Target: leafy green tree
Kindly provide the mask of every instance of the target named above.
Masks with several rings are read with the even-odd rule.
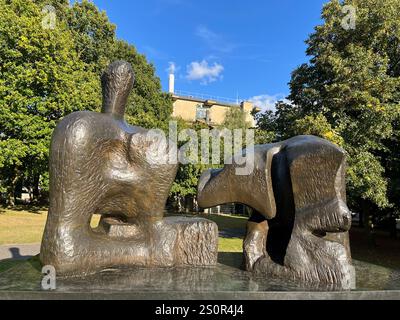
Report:
[[[58,8],[64,13],[63,17],[66,23],[75,40],[75,49],[78,54],[81,61],[93,66],[94,70],[100,75],[110,62],[110,59],[115,48],[116,41],[115,34],[116,26],[110,22],[105,11],[101,12],[92,2],[85,0],[80,2],[76,2],[69,8]]]
[[[42,27],[43,16],[41,7],[30,1],[17,0],[13,1],[0,0],[0,62],[0,147],[1,151],[0,166],[3,184],[7,190],[9,204],[14,205],[13,196],[17,182],[22,179],[26,172],[33,172],[37,179],[39,174],[35,168],[47,168],[49,142],[57,120],[71,112],[84,109],[95,109],[99,104],[99,81],[95,75],[85,63],[80,60],[78,55],[74,48],[74,39],[66,24],[59,22],[55,29],[46,29]]]
[[[290,135],[312,133],[328,139],[344,147],[349,154],[348,185],[350,203],[354,209],[363,213],[368,226],[372,224],[372,215],[376,212],[381,215],[388,211],[392,213],[398,211],[399,203],[395,198],[398,193],[398,173],[399,157],[398,146],[400,75],[400,2],[396,0],[332,0],[324,6],[322,14],[323,24],[316,27],[315,31],[306,42],[308,46],[307,53],[310,57],[309,63],[303,64],[293,72],[290,84],[291,93],[289,97],[291,105],[280,103],[277,107],[275,127],[278,137],[285,138]],[[343,28],[343,22],[346,17],[343,10],[344,5],[352,5],[356,11],[355,28]]]
[[[129,100],[127,111],[127,118],[128,122],[148,128],[158,128],[167,131],[172,112],[172,99],[170,95],[162,92],[160,79],[155,74],[155,68],[152,64],[148,63],[144,55],[140,54],[136,51],[135,47],[121,40],[116,40],[112,51],[111,60],[124,60],[131,63],[135,73],[135,81],[134,88]]]
[[[241,108],[235,107],[231,107],[227,113],[226,113],[224,121],[220,127],[221,128],[231,130],[237,129],[241,129],[245,130],[251,128],[251,124],[250,123],[246,121],[246,114]]]
[[[297,119],[293,124],[294,135],[298,135],[302,134],[319,136],[336,144],[340,146],[344,146],[344,142],[342,137],[333,129],[331,125],[323,114],[318,114],[314,115],[311,115],[303,117],[305,118]]]
[[[197,187],[199,179],[202,173],[213,166],[205,164],[199,163],[200,161],[195,162],[197,163],[180,164],[177,175],[170,192],[170,201],[179,212],[188,211],[197,207],[196,199],[197,193]],[[200,136],[200,131],[204,129],[210,129],[205,123],[196,123],[192,124],[185,122],[182,118],[172,119],[177,122],[178,133],[182,132],[183,130],[190,129],[195,131],[199,139]],[[188,142],[188,140],[178,142],[178,147],[180,148]],[[198,156],[201,156],[201,147],[199,144],[198,149]],[[211,143],[209,151],[211,152]],[[197,157],[197,159],[193,158],[193,160],[199,160]]]
[[[155,75],[154,66],[148,63],[145,57],[139,54],[133,46],[115,37],[115,25],[110,23],[105,13],[99,11],[94,4],[86,0],[75,2],[71,7],[68,0],[54,0],[48,1],[0,0],[0,89],[0,192],[6,192],[9,205],[13,205],[15,190],[18,183],[31,188],[35,198],[39,198],[39,189],[45,191],[48,185],[48,154],[52,131],[60,119],[72,112],[82,110],[99,110],[101,105],[100,73],[114,59],[124,59],[131,63],[136,73],[136,81],[127,110],[127,121],[133,124],[142,125],[146,127],[167,129],[172,107],[171,96],[162,93],[160,81]],[[56,10],[56,23],[54,28],[47,28],[42,25],[47,12],[41,12],[46,5],[52,5]]]
[[[224,139],[221,138],[219,143],[220,153],[220,161],[221,165],[212,165],[212,139],[210,136],[209,145],[209,164],[200,163],[180,165],[176,179],[171,190],[171,196],[175,204],[177,204],[178,210],[186,210],[188,209],[183,202],[187,203],[190,200],[195,202],[196,200],[198,182],[201,175],[205,170],[212,168],[221,168],[223,163],[225,150]],[[246,129],[250,128],[251,124],[246,122],[246,114],[241,109],[236,107],[229,110],[223,123],[214,129],[221,131],[225,129],[231,130],[240,129],[244,130],[242,138],[243,146],[245,145]],[[210,129],[208,125],[204,123],[196,123],[192,125],[186,123],[182,120],[178,118],[179,124],[178,126],[179,130],[187,129],[191,129],[195,130],[198,138],[201,137],[200,131],[203,129]],[[201,146],[199,146],[198,155],[201,155]],[[180,145],[181,146],[187,142],[183,141]]]

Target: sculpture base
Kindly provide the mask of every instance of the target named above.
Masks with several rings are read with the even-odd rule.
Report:
[[[154,224],[157,236],[153,237],[155,242],[160,241],[160,245],[155,249],[161,251],[154,254],[156,260],[155,264],[159,266],[177,265],[180,266],[216,266],[218,257],[218,226],[213,222],[204,218],[175,216],[169,216]],[[96,231],[104,234],[111,239],[120,240],[128,240],[134,238],[142,232],[137,225],[124,222],[115,217],[106,217],[100,220],[99,226]]]
[[[219,263],[216,267],[196,268],[143,268],[121,269],[108,269],[94,275],[82,278],[57,279],[56,291],[41,291],[41,284],[42,276],[40,271],[41,267],[37,258],[27,262],[22,262],[18,265],[0,274],[0,299],[109,299],[152,300],[156,299],[173,300],[205,299],[210,300],[267,300],[340,299],[395,299],[400,300],[400,270],[394,270],[363,262],[355,261],[355,265],[357,273],[357,288],[353,290],[341,290],[327,286],[314,286],[263,277],[256,277],[250,273],[239,269],[242,262],[242,253],[221,253],[219,257]]]

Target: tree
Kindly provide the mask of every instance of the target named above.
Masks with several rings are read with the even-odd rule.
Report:
[[[250,123],[246,121],[246,114],[241,108],[235,107],[231,107],[227,112],[225,116],[225,118],[220,128],[231,130],[237,129],[241,129],[245,130],[251,128],[251,124]]]
[[[290,135],[311,133],[328,139],[344,147],[349,156],[348,185],[350,203],[353,209],[364,213],[368,227],[372,224],[371,215],[376,212],[382,216],[387,210],[398,211],[399,201],[393,202],[398,194],[398,142],[400,75],[400,2],[396,0],[332,0],[323,7],[322,16],[324,23],[316,27],[315,31],[306,42],[308,46],[307,53],[310,57],[309,63],[303,64],[293,72],[290,87],[291,92],[289,98],[293,104],[279,104],[275,115],[277,135],[284,138]],[[343,5],[353,5],[356,11],[356,29],[343,28]]]
[[[202,173],[213,166],[205,164],[199,163],[199,158],[192,157],[191,159],[196,160],[194,163],[180,164],[178,170],[177,175],[170,192],[170,197],[171,201],[179,212],[194,210],[197,208],[196,196],[197,198],[197,187],[199,179]],[[190,124],[181,119],[182,118],[172,119],[177,122],[177,127],[178,133],[188,129],[196,132],[197,137],[200,137],[200,131],[204,129],[210,129],[205,123],[198,123]],[[190,141],[187,140],[178,142],[178,147],[180,148]],[[199,144],[198,149],[198,155],[201,155],[201,147]],[[188,159],[194,155],[186,154]],[[210,146],[210,152],[211,150],[211,144]]]
[[[42,27],[43,14],[40,7],[30,1],[15,0],[11,1],[0,0],[1,9],[0,16],[0,119],[0,146],[1,152],[0,167],[3,183],[7,188],[9,204],[14,205],[14,195],[16,184],[28,172],[34,173],[36,179],[40,175],[39,168],[47,168],[48,151],[51,134],[56,124],[57,120],[71,112],[84,109],[95,109],[99,104],[99,86],[97,77],[79,57],[74,48],[74,39],[64,23],[59,23],[56,29],[46,29]]]
[[[331,125],[323,114],[319,113],[320,114],[306,116],[303,118],[295,120],[293,124],[294,135],[298,135],[302,134],[309,135],[313,135],[321,137],[343,147],[344,143],[343,138],[333,129]]]
[[[172,97],[168,94],[162,92],[160,79],[155,74],[155,69],[153,65],[148,63],[144,55],[139,54],[133,46],[121,40],[116,40],[110,60],[124,60],[131,63],[135,73],[135,81],[134,88],[129,100],[127,110],[127,119],[130,123],[148,128],[158,128],[167,131],[172,112]]]
[[[60,119],[72,112],[82,110],[99,110],[101,105],[100,75],[106,66],[115,59],[124,59],[132,63],[136,76],[136,81],[127,110],[127,121],[135,124],[166,129],[172,108],[172,99],[161,91],[160,81],[155,75],[154,67],[131,45],[115,37],[115,26],[110,23],[105,13],[99,11],[94,4],[86,0],[75,2],[71,7],[68,0],[56,0],[46,1],[0,0],[0,81],[0,192],[7,192],[8,204],[14,205],[15,189],[18,183],[30,188],[35,198],[39,197],[39,184],[41,190],[46,190],[48,183],[48,155],[52,131]],[[56,24],[54,28],[45,28],[42,24],[45,15],[42,11],[45,6],[51,4],[56,10]]]
[[[105,12],[100,12],[98,8],[92,3],[86,0],[83,0],[81,3],[77,2],[68,10],[65,16],[66,22],[74,37],[77,51],[81,60],[92,66],[99,76],[110,62],[117,60],[124,60],[132,64],[135,74],[135,84],[127,106],[127,121],[133,124],[142,126],[146,128],[159,128],[164,130],[168,130],[168,122],[172,113],[172,100],[170,95],[162,92],[160,79],[155,74],[155,69],[153,65],[149,63],[144,55],[138,53],[135,47],[125,41],[117,39],[115,33],[115,25],[111,24]]]
[[[178,170],[177,177],[171,189],[171,195],[178,206],[178,210],[189,209],[182,202],[188,202],[188,200],[196,202],[197,188],[200,176],[206,170],[212,168],[220,168],[224,165],[216,164],[212,165],[212,139],[210,136],[209,147],[209,164],[201,163],[192,163],[181,165]],[[246,130],[250,128],[251,124],[246,122],[246,113],[238,107],[232,107],[227,113],[224,122],[215,129],[221,131],[225,129],[230,130],[241,129],[243,130],[242,141],[243,147],[245,147],[246,139],[245,140]],[[208,125],[204,123],[196,123],[192,125],[186,123],[181,119],[176,119],[179,121],[178,130],[188,129],[192,129],[196,131],[197,137],[201,137],[200,131],[203,129],[210,129]],[[220,149],[220,162],[223,164],[225,151],[224,139],[220,139],[219,147]],[[201,146],[199,146],[198,153],[200,156],[201,152]],[[181,146],[188,141],[184,141],[179,145]],[[266,140],[266,136],[259,136],[262,137]]]
[[[116,27],[109,20],[106,13],[100,11],[91,1],[84,0],[80,2],[76,2],[70,7],[58,8],[66,13],[63,16],[66,23],[75,40],[75,49],[79,56],[80,60],[92,66],[99,76],[110,62],[112,52],[115,48],[116,37],[115,34]]]

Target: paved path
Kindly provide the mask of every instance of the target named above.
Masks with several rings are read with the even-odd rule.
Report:
[[[23,244],[21,245],[10,245],[0,246],[0,261],[3,260],[7,259],[24,260],[28,259],[39,254],[40,250],[40,244]]]

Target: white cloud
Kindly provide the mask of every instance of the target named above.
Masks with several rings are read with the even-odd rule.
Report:
[[[222,65],[217,63],[209,64],[205,59],[200,62],[195,61],[190,63],[187,67],[187,74],[186,78],[189,80],[200,80],[202,84],[206,85],[207,84],[218,80],[222,78],[222,73],[224,69]]]
[[[262,112],[265,112],[267,110],[271,110],[275,111],[275,107],[277,102],[279,101],[283,101],[290,104],[291,102],[285,98],[287,96],[283,94],[267,95],[269,94],[263,94],[261,95],[255,96],[249,99],[247,99],[251,102],[256,106],[262,109]]]

